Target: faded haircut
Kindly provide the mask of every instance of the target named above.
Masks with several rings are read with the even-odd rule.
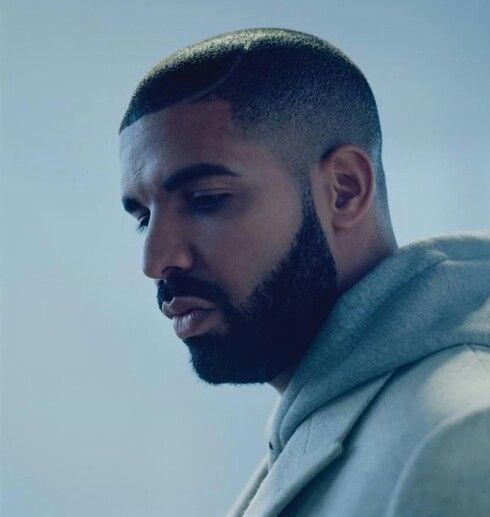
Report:
[[[147,73],[136,88],[119,128],[119,132],[144,116],[181,102],[199,102],[216,99],[230,102],[234,122],[244,137],[265,145],[281,159],[303,196],[310,186],[309,172],[316,163],[342,144],[350,144],[360,147],[371,157],[376,176],[375,195],[377,208],[387,212],[387,193],[381,157],[382,137],[376,102],[368,82],[358,67],[336,47],[324,40],[311,34],[279,28],[253,28],[220,34],[179,50],[161,61]]]

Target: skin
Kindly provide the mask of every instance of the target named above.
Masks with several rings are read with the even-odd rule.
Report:
[[[393,233],[374,207],[374,172],[370,156],[357,146],[343,145],[310,168],[310,194],[302,200],[295,185],[285,173],[287,165],[261,142],[246,140],[233,123],[229,104],[222,100],[189,104],[181,103],[143,117],[120,133],[121,184],[123,196],[135,197],[142,206],[132,213],[137,219],[146,218],[148,223],[143,248],[143,273],[156,281],[159,306],[169,293],[168,286],[172,286],[177,294],[198,296],[216,306],[206,321],[205,332],[186,339],[195,371],[205,381],[217,384],[223,382],[239,383],[268,382],[282,395],[298,363],[327,317],[337,298],[397,247]],[[238,173],[239,177],[220,177],[203,178],[174,193],[165,192],[160,183],[178,169],[202,162],[220,164]],[[211,214],[190,212],[188,196],[197,194],[232,194],[219,211]]]

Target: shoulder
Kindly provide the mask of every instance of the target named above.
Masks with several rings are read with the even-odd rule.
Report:
[[[369,408],[352,437],[352,448],[359,454],[364,450],[364,460],[369,463],[371,481],[377,480],[382,491],[383,507],[386,508],[390,499],[398,512],[402,509],[407,497],[399,494],[409,494],[408,499],[413,497],[414,484],[418,478],[421,484],[432,489],[430,467],[437,464],[436,459],[429,459],[438,452],[440,461],[447,459],[446,450],[459,448],[454,443],[460,440],[459,436],[469,436],[488,425],[490,406],[490,348],[477,345],[459,345],[430,355],[395,372]],[[468,464],[471,460],[471,455],[465,456],[465,464],[455,452],[452,457],[456,465],[460,462],[464,471],[473,469]],[[391,517],[419,515],[410,505],[405,513],[391,513]],[[470,451],[473,439],[467,438],[458,452]],[[477,447],[483,452],[490,444],[490,431],[486,429],[487,442]],[[434,477],[434,483],[438,480],[444,485],[447,481]],[[490,458],[490,450],[483,453]]]
[[[471,344],[465,344],[452,347],[432,354],[395,372],[381,395],[379,402],[382,407],[390,413],[396,414],[405,425],[413,426],[424,435],[443,420],[452,416],[483,405],[490,405],[490,347]],[[409,433],[415,432],[413,427]]]
[[[443,421],[424,437],[414,449],[400,474],[389,506],[388,517],[396,517],[442,515],[449,517],[461,517],[470,515],[474,517],[490,515],[490,406],[483,406],[453,416]]]

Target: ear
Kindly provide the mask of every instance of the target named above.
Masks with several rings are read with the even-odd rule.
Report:
[[[375,183],[375,175],[372,160],[366,152],[354,145],[341,145],[331,152],[321,161],[321,174],[328,192],[328,209],[333,230],[348,230],[356,225],[363,219],[373,202]]]

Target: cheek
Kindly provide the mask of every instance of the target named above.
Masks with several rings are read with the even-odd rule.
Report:
[[[199,255],[210,278],[214,279],[234,300],[241,300],[246,296],[268,256],[273,245],[268,231],[264,222],[259,226],[243,219],[229,224],[215,225],[199,235]]]
[[[275,209],[272,207],[267,210],[250,210],[246,216],[236,217],[227,223],[215,224],[199,236],[201,255],[206,262],[206,268],[210,273],[211,278],[215,278],[222,288],[235,300],[244,300],[259,281],[275,267],[290,247],[297,223],[294,219],[292,210]]]

